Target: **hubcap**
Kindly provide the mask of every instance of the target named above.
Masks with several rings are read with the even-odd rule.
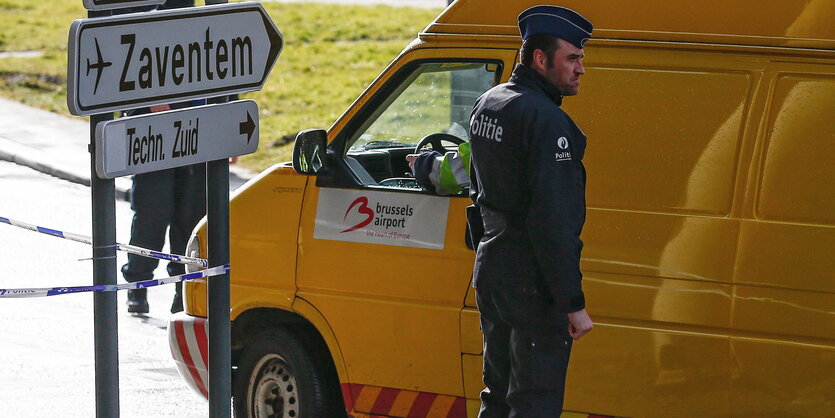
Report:
[[[262,418],[299,418],[298,391],[295,377],[284,359],[275,353],[263,357],[256,366],[250,380],[250,399],[249,410],[251,417]]]

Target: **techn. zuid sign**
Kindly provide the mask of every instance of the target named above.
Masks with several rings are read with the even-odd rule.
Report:
[[[253,100],[243,100],[222,104],[210,105],[124,118],[98,123],[96,131],[96,171],[100,178],[114,178],[127,175],[143,173],[216,160],[252,153],[258,147],[258,106]]]

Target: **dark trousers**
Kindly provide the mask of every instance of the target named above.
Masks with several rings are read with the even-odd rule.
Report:
[[[484,339],[484,357],[483,380],[486,387],[481,393],[482,406],[478,416],[482,418],[515,417],[520,418],[559,417],[562,412],[566,373],[573,340],[568,333],[567,315],[559,312],[538,291],[528,288],[519,288],[495,290],[481,285],[476,291],[477,302],[481,317],[481,326]]]
[[[160,251],[164,245],[166,232],[168,230],[170,253],[183,255],[192,230],[205,214],[205,167],[202,163],[194,165],[135,175],[131,191],[131,206],[134,212],[131,228],[130,244],[153,250]],[[121,269],[126,282],[134,282],[153,279],[153,272],[159,263],[157,259],[128,254],[128,261]],[[185,274],[184,264],[169,262],[167,269],[170,276]],[[178,283],[178,294],[182,286]]]

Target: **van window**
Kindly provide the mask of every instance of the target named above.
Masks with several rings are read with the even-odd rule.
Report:
[[[766,132],[766,151],[758,209],[758,216],[765,219],[835,225],[835,144],[835,119],[832,114],[835,107],[835,80],[808,76],[787,75],[780,78],[777,82],[770,107],[768,128]]]
[[[374,111],[356,135],[350,149],[354,151],[393,147],[415,146],[421,138],[429,134],[439,132],[448,133],[462,139],[468,140],[469,119],[470,113],[477,97],[492,86],[497,78],[498,64],[490,63],[425,63],[420,65],[394,90],[380,107]]]
[[[356,131],[348,137],[345,161],[364,187],[385,188],[400,191],[423,191],[413,177],[406,158],[408,154],[414,153],[416,147],[425,136],[436,133],[448,134],[454,137],[441,140],[439,152],[458,149],[453,139],[468,141],[469,117],[475,101],[481,94],[496,84],[501,74],[501,62],[423,62],[412,65],[403,70],[384,86],[373,100],[377,105],[357,117],[363,120]]]

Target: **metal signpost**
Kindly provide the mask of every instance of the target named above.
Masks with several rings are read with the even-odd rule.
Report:
[[[117,308],[117,295],[113,292],[95,292],[93,296],[94,310],[94,346],[96,413],[97,417],[119,417],[118,323]],[[95,209],[92,213],[93,285],[105,285],[116,284],[115,180],[100,179],[93,175],[95,163],[91,157],[91,195],[92,205]],[[113,118],[111,113],[90,116],[90,154],[94,153],[94,137],[96,124]],[[109,11],[88,11],[88,17],[109,16]]]
[[[143,173],[216,160],[253,153],[258,147],[258,106],[252,99],[228,103],[204,106],[124,118],[100,123],[96,132],[96,171],[100,177],[109,179],[127,175]]]
[[[83,0],[89,18],[74,21],[70,29],[68,52],[68,109],[77,116],[90,115],[91,180],[93,216],[93,280],[95,285],[116,283],[115,230],[115,186],[111,178],[207,162],[208,259],[211,266],[229,264],[229,170],[227,158],[254,152],[258,143],[258,108],[254,101],[246,100],[113,120],[113,111],[206,98],[212,103],[225,103],[225,95],[260,90],[283,47],[281,34],[261,5],[253,2],[226,4],[226,0],[205,0],[210,6],[110,16],[111,9],[160,4],[165,0]],[[211,417],[229,417],[231,413],[230,289],[229,274],[210,278],[208,285],[209,353],[209,397]],[[98,291],[94,296],[96,383],[96,417],[119,417],[118,338],[116,293]]]

